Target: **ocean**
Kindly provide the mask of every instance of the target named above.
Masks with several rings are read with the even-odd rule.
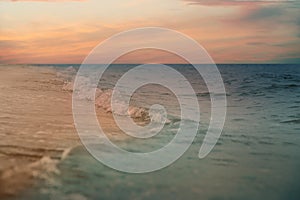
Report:
[[[89,154],[83,145],[72,150],[68,157],[58,165],[61,174],[54,174],[52,183],[42,181],[22,195],[20,199],[150,199],[210,199],[214,200],[229,199],[296,199],[300,199],[300,177],[299,173],[300,165],[300,65],[284,64],[221,64],[217,65],[222,77],[226,90],[227,108],[226,120],[223,131],[216,145],[210,154],[203,159],[199,159],[198,154],[208,127],[211,113],[210,95],[203,80],[190,65],[179,65],[168,65],[181,73],[192,85],[200,105],[201,117],[198,133],[192,144],[182,157],[169,166],[154,172],[138,174],[133,174],[117,171],[106,166]],[[146,108],[154,104],[162,104],[168,112],[168,122],[159,134],[150,139],[137,139],[114,141],[118,146],[132,152],[149,152],[162,147],[170,142],[175,135],[180,119],[180,109],[174,93],[166,88],[153,84],[138,89],[136,93],[132,96],[131,103],[135,108]],[[132,69],[135,65],[123,64],[125,65],[112,65],[105,73],[98,86],[103,91],[110,91],[126,71]],[[59,72],[64,73],[70,69],[70,65],[40,65],[41,67],[52,66]],[[79,65],[72,65],[74,70],[78,70]],[[65,79],[72,79],[73,73]]]

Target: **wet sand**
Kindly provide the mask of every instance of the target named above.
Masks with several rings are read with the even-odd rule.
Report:
[[[64,80],[58,77],[55,69],[50,67],[18,66],[10,66],[0,65],[0,133],[1,137],[0,144],[0,197],[12,197],[16,196],[34,184],[38,178],[47,181],[51,181],[51,175],[60,173],[56,166],[60,161],[64,159],[73,148],[81,144],[73,123],[72,110],[72,92],[63,90]],[[98,110],[98,112],[102,127],[111,133],[112,137],[118,138],[119,129],[112,125],[113,120],[110,114]]]
[[[80,144],[74,128],[71,107],[71,95],[61,90],[64,81],[57,79],[55,70],[51,68],[42,68],[27,66],[1,66],[0,67],[0,103],[1,107],[0,112],[0,132],[1,136],[0,145],[0,196],[16,195],[25,188],[31,185],[34,178],[47,178],[46,175],[53,172],[58,173],[55,164],[66,155],[71,148]]]

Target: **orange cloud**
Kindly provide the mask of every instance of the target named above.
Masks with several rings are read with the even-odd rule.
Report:
[[[72,2],[70,1],[75,2],[79,2],[88,1],[86,0],[0,0],[0,1],[4,1],[17,2]]]
[[[182,32],[193,38],[206,48],[209,53],[217,63],[232,63],[237,62],[241,63],[256,62],[278,62],[290,59],[297,59],[300,54],[300,37],[299,8],[291,8],[287,6],[271,5],[247,7],[236,7],[226,6],[222,8],[217,8],[215,15],[204,16],[199,14],[168,17],[162,17],[150,18],[142,17],[136,20],[130,19],[125,19],[120,22],[111,22],[103,20],[100,22],[93,18],[91,21],[84,20],[75,22],[69,21],[54,22],[47,18],[43,18],[13,26],[1,27],[0,32],[0,63],[81,63],[91,50],[102,41],[115,34],[133,28],[149,26],[159,26],[177,30]],[[132,53],[120,58],[117,62],[131,63],[154,62],[175,63],[182,63],[183,61],[177,58],[172,55],[161,52],[148,50]],[[129,43],[135,41],[124,41]]]
[[[299,38],[295,37],[289,30],[288,26],[279,29],[272,32],[257,30],[266,25],[262,24],[256,27],[256,21],[243,21],[247,15],[240,15],[240,18],[235,21],[228,20],[223,22],[216,23],[217,19],[210,18],[208,19],[198,18],[188,21],[192,25],[187,27],[187,21],[184,20],[172,23],[165,21],[160,22],[161,26],[175,29],[189,35],[203,45],[212,57],[218,63],[237,63],[260,62],[271,62],[275,60],[295,58],[299,55]],[[91,50],[102,41],[115,34],[125,30],[145,25],[151,26],[157,22],[142,21],[140,22],[130,22],[119,25],[100,25],[96,23],[91,23],[95,25],[88,25],[80,23],[76,23],[66,26],[43,27],[26,30],[22,28],[15,30],[0,31],[0,63],[81,63]],[[118,59],[115,63],[142,63],[146,62],[179,63],[184,63],[183,60],[173,55],[155,50],[142,50],[144,51],[133,52]],[[203,26],[192,26],[199,23]],[[130,43],[135,41],[124,41]]]
[[[182,0],[184,1],[191,5],[196,5],[215,6],[239,6],[255,4],[266,4],[285,3],[292,3],[296,1],[292,0]]]

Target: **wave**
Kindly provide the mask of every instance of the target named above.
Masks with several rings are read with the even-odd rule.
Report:
[[[272,84],[272,85],[265,88],[266,89],[283,89],[296,88],[300,87],[300,86],[299,84],[287,83],[285,84]]]
[[[113,90],[112,89],[102,90],[98,88],[96,89],[95,104],[95,105],[103,109],[107,112],[115,114],[121,116],[129,116],[132,118],[141,120],[147,122],[151,121],[159,123],[163,121],[163,117],[160,112],[159,110],[149,113],[149,109],[141,107],[131,106],[131,104],[128,108],[125,102],[126,101],[121,100],[121,96],[116,99],[112,100]],[[112,106],[112,102],[113,101],[114,105],[115,105],[113,109]],[[167,120],[167,124],[171,121]],[[119,95],[118,93],[117,96]]]
[[[2,171],[0,175],[0,196],[3,197],[15,195],[19,193],[30,186],[34,185],[34,180],[38,179],[44,181],[48,184],[54,186],[60,184],[55,181],[55,175],[59,175],[60,171],[58,168],[58,164],[66,158],[72,148],[62,149],[46,149],[38,148],[22,147],[10,145],[1,145],[0,148],[6,148],[4,152],[10,156],[21,156],[25,158],[29,157],[35,160],[34,162],[30,162],[27,164],[15,165]],[[45,157],[44,152],[53,152],[57,155],[46,156]],[[10,149],[8,153],[7,148]]]
[[[57,77],[67,81],[72,81],[76,74],[77,74],[77,70],[72,66],[68,66],[70,67],[64,68],[62,71],[61,69],[57,71],[56,75]]]
[[[86,77],[82,76],[77,76],[76,79],[77,83],[77,87],[75,91],[74,90],[74,77],[76,69],[71,66],[59,73],[59,77],[64,79],[64,83],[62,89],[64,91],[70,92],[75,92],[78,99],[92,101],[94,97],[95,97],[95,106],[102,109],[106,112],[115,114],[121,116],[130,116],[131,118],[140,120],[146,122],[152,121],[154,122],[161,123],[165,119],[159,110],[154,110],[154,112],[149,113],[149,109],[146,108],[129,105],[129,108],[126,104],[122,99],[122,96],[116,91],[111,90],[113,89],[106,89],[96,88],[96,92],[93,88],[90,83],[90,79]],[[117,97],[113,100],[114,108],[112,108],[112,97],[114,91]],[[166,119],[167,124],[171,122],[170,120]],[[94,95],[95,91],[95,96]]]
[[[279,123],[292,124],[300,124],[300,119],[294,119],[292,120],[286,120]]]

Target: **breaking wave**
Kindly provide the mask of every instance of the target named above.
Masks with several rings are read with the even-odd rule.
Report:
[[[62,88],[63,91],[73,92],[77,93],[77,97],[82,100],[92,101],[95,96],[95,106],[102,109],[106,112],[115,114],[121,116],[130,116],[131,118],[149,122],[150,121],[160,123],[166,119],[162,116],[160,110],[152,110],[152,112],[149,112],[149,109],[146,108],[129,105],[129,108],[126,104],[122,99],[121,95],[116,91],[112,89],[106,89],[96,88],[96,91],[91,87],[89,78],[82,76],[77,76],[77,80],[78,86],[76,91],[74,91],[74,85],[75,81],[74,78],[76,69],[70,66],[62,72],[59,73],[59,77],[64,78],[64,84]],[[116,94],[117,98],[113,100],[114,105],[116,105],[113,110],[112,105],[112,97],[114,91]],[[167,118],[166,122],[167,124],[171,122]]]

